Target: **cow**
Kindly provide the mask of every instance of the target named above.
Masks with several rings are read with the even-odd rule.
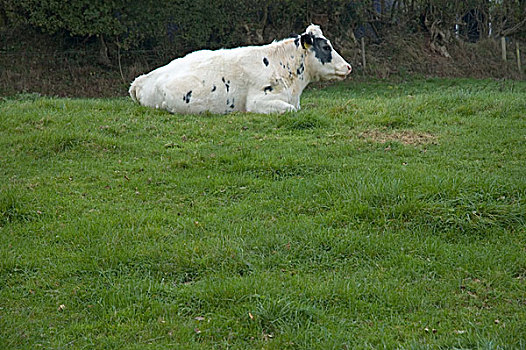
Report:
[[[344,80],[353,68],[334,49],[329,40],[325,38],[319,26],[311,24],[303,34],[290,37],[267,45],[238,47],[233,49],[201,50],[176,59],[165,65],[135,79],[129,90],[132,99],[142,105],[166,110],[172,113],[187,114],[207,112],[223,114],[232,112],[281,113],[300,110],[300,95],[309,82],[324,80]]]

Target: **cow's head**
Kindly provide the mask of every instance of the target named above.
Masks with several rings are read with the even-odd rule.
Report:
[[[350,64],[345,61],[333,48],[329,40],[325,38],[319,26],[311,24],[301,36],[300,40],[302,48],[306,51],[306,65],[309,69],[312,80],[330,80],[337,79],[341,80],[345,79],[352,69]]]

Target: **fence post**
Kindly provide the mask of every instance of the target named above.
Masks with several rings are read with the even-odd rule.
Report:
[[[505,37],[501,37],[501,44],[502,56],[502,60],[505,61],[506,61],[507,56],[506,53],[506,41]]]
[[[517,64],[519,72],[520,73],[522,73],[521,60],[520,52],[519,43],[520,42],[516,41],[516,48]]]

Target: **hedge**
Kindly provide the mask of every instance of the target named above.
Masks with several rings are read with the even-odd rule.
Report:
[[[250,43],[259,43],[286,36],[293,32],[300,32],[311,22],[321,23],[330,36],[342,40],[353,40],[355,29],[367,24],[375,28],[402,31],[429,30],[433,28],[439,32],[450,33],[457,26],[468,26],[463,22],[469,12],[474,16],[479,33],[488,34],[490,20],[494,35],[526,35],[526,0],[519,0],[498,2],[486,0],[451,1],[439,0],[366,0],[362,1],[294,0],[247,0],[240,2],[221,0],[181,0],[177,1],[161,0],[128,1],[122,0],[0,0],[0,25],[11,25],[28,26],[52,35],[59,34],[85,38],[97,37],[104,42],[115,44],[123,50],[140,48],[169,50],[178,54],[205,47],[211,48],[228,47]]]

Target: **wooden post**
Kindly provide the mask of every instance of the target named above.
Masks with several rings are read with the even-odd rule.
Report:
[[[520,52],[519,43],[520,42],[516,41],[516,48],[517,64],[519,72],[520,73],[522,73],[521,60]]]
[[[363,69],[365,72],[366,67],[366,63],[365,48],[365,41],[363,36],[361,39],[361,43],[362,61]]]
[[[505,61],[506,61],[507,56],[506,53],[506,41],[505,37],[501,37],[501,44],[502,56],[502,60]]]

